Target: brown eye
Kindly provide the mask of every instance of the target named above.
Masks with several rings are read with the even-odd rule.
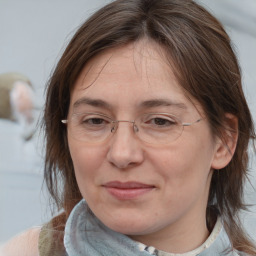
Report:
[[[100,115],[92,113],[82,113],[74,116],[74,120],[76,120],[76,125],[79,126],[84,129],[102,129],[109,125],[109,124],[111,121],[109,118],[102,115]]]
[[[101,118],[93,118],[89,119],[83,120],[83,123],[86,123],[94,125],[98,125],[103,124],[105,120]]]
[[[169,120],[161,118],[155,118],[151,121],[156,125],[161,126],[166,126],[171,125],[176,123],[174,122],[172,122]]]
[[[178,123],[174,117],[166,115],[161,115],[157,114],[151,115],[151,114],[149,115],[145,115],[143,119],[143,121],[144,125],[149,127],[156,128],[170,127],[177,124]]]

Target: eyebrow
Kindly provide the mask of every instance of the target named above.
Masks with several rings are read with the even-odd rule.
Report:
[[[181,102],[177,102],[169,99],[153,99],[149,100],[146,100],[142,102],[139,104],[139,108],[143,109],[148,108],[152,108],[156,107],[167,106],[174,107],[186,110],[187,108],[187,106],[185,104]],[[94,107],[103,108],[108,110],[112,110],[113,106],[112,108],[111,104],[110,104],[103,100],[99,99],[94,99],[86,97],[83,97],[75,102],[73,106],[74,108],[75,109],[82,105],[89,105]]]
[[[90,105],[90,106],[102,108],[109,109],[109,110],[112,109],[111,105],[108,103],[100,99],[93,99],[85,97],[84,97],[80,99],[75,102],[73,106],[75,110],[75,108],[77,108],[82,105]]]
[[[163,106],[167,106],[176,107],[182,109],[187,109],[187,107],[184,103],[180,102],[178,102],[168,99],[153,99],[151,100],[147,100],[142,102],[140,105],[141,108],[150,108]]]

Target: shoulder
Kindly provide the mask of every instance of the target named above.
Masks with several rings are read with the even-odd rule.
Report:
[[[41,229],[40,227],[36,227],[28,230],[16,236],[3,245],[0,251],[0,256],[39,256],[38,246],[39,236]]]

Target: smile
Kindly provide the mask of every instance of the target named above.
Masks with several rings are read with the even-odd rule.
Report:
[[[141,196],[151,191],[155,188],[155,186],[136,182],[126,182],[112,181],[103,185],[103,186],[108,192],[108,193],[114,197],[119,200],[129,200],[136,199]]]

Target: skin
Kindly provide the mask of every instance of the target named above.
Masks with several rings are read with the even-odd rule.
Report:
[[[85,143],[74,139],[68,131],[68,142],[78,184],[80,191],[94,213],[107,227],[127,235],[133,239],[167,252],[182,253],[192,250],[201,245],[209,235],[206,225],[206,208],[209,189],[213,168],[220,168],[227,164],[230,159],[227,155],[225,149],[219,140],[213,138],[207,119],[201,121],[191,126],[185,127],[181,136],[172,143],[165,145],[150,145],[139,140],[129,123],[120,123],[118,128],[114,135],[104,142],[96,144]],[[203,116],[203,111],[196,101],[192,102],[186,97],[181,87],[177,82],[170,67],[165,59],[161,48],[153,42],[147,41],[141,41],[134,44],[130,44],[116,49],[106,51],[95,57],[86,65],[76,82],[72,91],[68,119],[75,112],[85,111],[101,113],[119,120],[134,120],[138,114],[150,112],[166,112],[175,114],[184,122],[193,122]],[[110,194],[104,185],[111,181],[134,181],[150,185],[154,187],[147,192],[133,199],[120,200]],[[141,106],[142,101],[166,99],[179,104],[151,106]],[[73,104],[86,97],[93,100],[100,99],[108,105],[82,103],[77,106]]]
[[[39,236],[41,229],[40,227],[36,227],[28,230],[14,237],[5,244],[2,246],[0,246],[0,256],[17,256],[15,255],[24,256],[37,256],[39,255],[38,246]]]

